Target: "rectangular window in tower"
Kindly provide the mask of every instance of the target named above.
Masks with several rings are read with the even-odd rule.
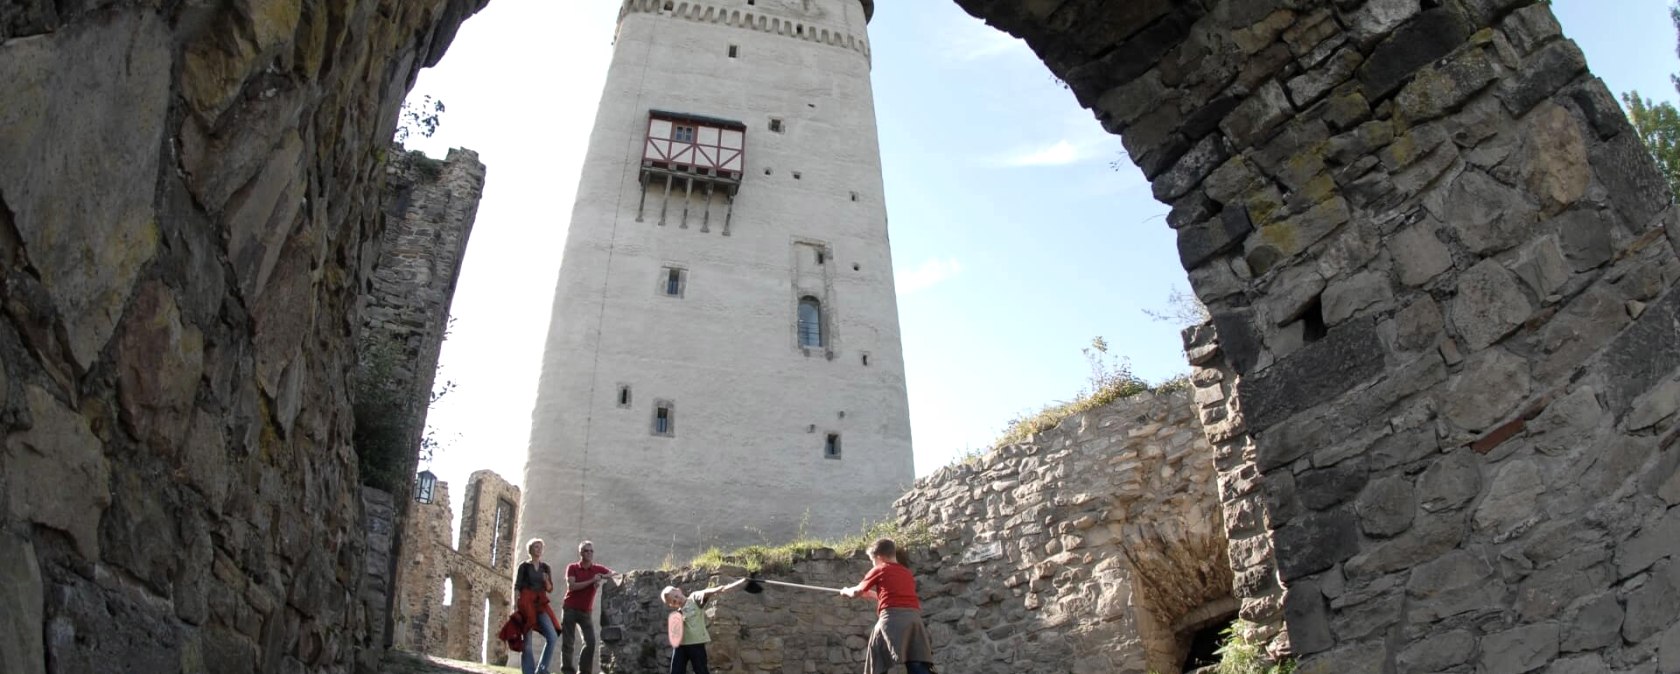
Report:
[[[778,118],[771,118],[768,127],[771,132],[782,133],[785,127],[782,120]]]
[[[661,291],[665,296],[680,298],[684,296],[686,276],[685,270],[675,267],[665,267],[661,279]]]
[[[729,58],[733,59],[739,57],[739,47],[736,45],[729,45],[728,47],[727,54]]]
[[[619,388],[617,400],[618,407],[625,408],[631,407],[632,398],[631,387],[628,385],[620,385]]]
[[[841,459],[841,439],[839,433],[827,433],[824,449],[824,458],[831,459]]]
[[[666,401],[656,402],[653,423],[651,431],[653,435],[667,437],[674,437],[674,410],[672,404]]]
[[[672,141],[680,143],[693,143],[695,140],[695,129],[693,126],[675,125],[672,131]]]

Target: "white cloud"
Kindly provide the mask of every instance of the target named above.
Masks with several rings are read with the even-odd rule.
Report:
[[[962,265],[955,259],[941,259],[936,258],[927,260],[913,270],[906,271],[902,269],[895,271],[895,284],[898,294],[907,295],[927,288],[952,278],[962,272]]]
[[[964,21],[959,28],[947,28],[943,53],[950,62],[969,62],[992,58],[1020,48],[1030,53],[1025,42],[1003,31],[991,27],[977,20]]]
[[[1049,146],[1016,152],[999,160],[1000,164],[1011,167],[1056,166],[1072,164],[1088,158],[1092,155],[1089,146],[1078,145],[1064,138]]]

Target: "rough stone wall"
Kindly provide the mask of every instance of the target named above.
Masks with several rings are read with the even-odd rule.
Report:
[[[738,590],[719,596],[708,613],[713,641],[707,651],[713,671],[777,674],[788,673],[852,674],[860,670],[866,638],[875,619],[873,602],[808,590],[769,586],[757,596]],[[675,585],[689,591],[726,583],[746,575],[743,569],[726,567],[715,572],[691,569],[631,572],[618,587],[604,587],[600,598],[602,674],[629,674],[667,670],[671,652],[666,636],[667,609],[658,596],[665,585]],[[859,552],[839,556],[833,550],[816,550],[795,561],[791,569],[769,572],[764,577],[782,581],[837,588],[856,584],[871,567],[869,560]],[[912,568],[920,569],[926,558],[919,555]]]
[[[360,600],[367,614],[370,632],[368,643],[383,646],[390,646],[390,612],[393,603],[396,569],[393,556],[397,543],[397,527],[398,513],[395,499],[389,492],[365,486],[361,489],[367,549],[365,565],[366,579],[361,590]]]
[[[420,67],[439,59],[460,21],[483,5],[481,0],[289,0],[182,3],[5,1],[0,5],[0,223],[0,419],[5,437],[0,456],[0,570],[6,610],[0,612],[0,669],[7,672],[156,671],[212,672],[339,671],[370,663],[368,616],[357,600],[365,569],[362,504],[350,434],[347,376],[354,361],[355,309],[379,233],[383,156],[401,100]]]
[[[525,555],[513,539],[521,491],[490,470],[474,471],[467,484],[459,544],[454,542],[451,530],[452,515],[447,482],[437,482],[431,504],[413,503],[404,532],[405,550],[397,566],[394,646],[403,650],[459,660],[499,663],[508,661],[504,644],[492,638],[487,653],[483,652],[487,597],[491,631],[495,631],[512,609],[514,570]],[[444,603],[444,581],[449,580],[451,589],[450,603]]]
[[[951,465],[925,478],[896,504],[901,522],[927,524],[936,537],[937,570],[920,576],[925,615],[945,668],[971,672],[1046,671],[1104,673],[1179,672],[1196,631],[1235,612],[1211,449],[1200,429],[1188,392],[1142,394],[1072,417],[1023,444],[1003,446],[977,461]]]
[[[1073,417],[1022,444],[1006,446],[975,462],[953,465],[923,479],[895,505],[901,523],[927,526],[937,543],[914,551],[912,563],[942,670],[982,674],[1027,671],[1110,673],[1180,672],[1195,631],[1231,618],[1235,611],[1211,450],[1198,424],[1188,392],[1138,395]],[[807,591],[769,587],[763,596],[728,596],[717,611],[713,659],[747,672],[855,672],[873,615],[873,605]],[[688,589],[708,582],[705,572],[685,570],[674,573],[639,573],[604,598],[605,623],[618,625],[610,652],[628,671],[652,671],[669,656],[658,589],[671,582]],[[821,549],[771,578],[832,587],[856,584],[870,564],[860,553],[842,557]]]
[[[430,158],[420,151],[397,152],[388,163],[383,207],[386,225],[361,311],[364,342],[378,340],[398,347],[393,383],[408,393],[401,397],[414,401],[412,440],[418,446],[447,324],[453,294],[485,181],[486,169],[472,150],[454,148],[443,161]]]
[[[1680,660],[1680,521],[1675,412],[1680,406],[1679,219],[1658,173],[1616,104],[1543,3],[1532,0],[1240,0],[1116,3],[959,0],[959,5],[1026,39],[1108,128],[1118,133],[1165,203],[1193,286],[1213,314],[1217,343],[1204,341],[1202,396],[1220,397],[1221,494],[1232,519],[1231,551],[1245,616],[1287,630],[1272,648],[1304,655],[1304,671],[1673,671]]]

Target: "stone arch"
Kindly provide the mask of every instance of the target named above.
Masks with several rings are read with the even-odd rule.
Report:
[[[1124,145],[1171,213],[1182,263],[1214,321],[1186,335],[1217,453],[1239,607],[1276,654],[1294,653],[1322,671],[1371,671],[1460,666],[1479,648],[1485,662],[1533,646],[1518,669],[1533,669],[1559,657],[1558,634],[1592,615],[1636,610],[1617,588],[1663,575],[1650,569],[1679,564],[1680,536],[1654,545],[1649,526],[1680,526],[1680,517],[1645,497],[1650,485],[1675,483],[1673,461],[1660,459],[1675,433],[1668,386],[1680,364],[1678,221],[1662,180],[1615,102],[1543,3],[1531,0],[1042,3],[1025,0],[957,0],[967,11],[1022,39]],[[1649,639],[1675,623],[1672,613],[1641,625],[1627,641],[1607,640],[1575,656],[1590,666],[1648,659]],[[1465,648],[1424,654],[1414,645],[1461,637]],[[1543,609],[1521,599],[1518,587],[1558,597]],[[1482,559],[1524,559],[1519,568],[1487,566]],[[1617,281],[1629,275],[1650,280],[1635,287]],[[1639,558],[1611,569],[1606,558]],[[1628,513],[1607,522],[1593,512]]]
[[[1276,651],[1293,651],[1330,672],[1398,669],[1426,639],[1465,645],[1429,665],[1451,670],[1474,652],[1497,658],[1531,646],[1536,670],[1564,649],[1561,634],[1602,615],[1624,618],[1619,636],[1569,647],[1573,666],[1644,664],[1675,618],[1647,598],[1675,590],[1673,373],[1680,364],[1675,250],[1680,231],[1661,179],[1605,88],[1536,0],[1241,0],[1104,2],[958,0],[963,7],[1023,39],[1124,144],[1165,201],[1194,290],[1214,311],[1214,326],[1187,335],[1217,452],[1241,614],[1261,622]],[[29,305],[4,317],[10,411],[33,420],[23,440],[60,442],[75,469],[111,482],[109,497],[78,493],[53,511],[17,511],[0,559],[23,560],[45,600],[19,620],[107,626],[116,606],[130,623],[174,629],[177,614],[207,618],[196,595],[249,599],[244,583],[211,573],[214,558],[251,559],[290,587],[317,588],[292,601],[356,595],[366,560],[358,537],[346,401],[356,351],[350,333],[369,243],[378,240],[381,157],[405,89],[485,0],[445,0],[382,14],[373,1],[303,0],[264,28],[258,45],[246,2],[217,5],[201,21],[175,25],[146,6],[125,4],[8,24],[0,67],[13,68],[21,37],[36,61],[66,64],[38,84],[76,106],[28,99],[26,119],[63,119],[13,147],[20,157],[65,156],[66,174],[0,174],[7,215],[38,274],[7,300]],[[325,516],[287,520],[287,537],[224,541],[181,533],[179,565],[151,565],[137,541],[98,533],[129,530],[133,514],[180,505],[184,532],[240,518],[205,499],[225,495],[324,494]],[[295,633],[259,642],[228,632],[229,669],[345,670],[355,648],[309,653]],[[45,645],[44,658],[177,662],[203,635],[182,631],[110,652]],[[131,489],[131,475],[177,473],[175,448],[223,446],[248,458],[244,469]],[[204,584],[139,602],[73,571],[104,563],[151,586]],[[341,610],[318,625],[357,645],[376,639]],[[84,199],[97,233],[85,235],[50,206]],[[17,487],[62,464],[7,466]],[[93,147],[75,129],[114,128],[119,144]],[[292,540],[346,552],[336,561],[285,547]],[[82,259],[109,260],[110,275],[88,276]]]

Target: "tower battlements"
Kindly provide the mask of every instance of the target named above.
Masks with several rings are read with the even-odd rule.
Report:
[[[874,10],[871,0],[825,0],[765,0],[761,3],[742,7],[724,7],[722,3],[666,0],[627,0],[619,13],[620,22],[632,14],[651,14],[697,22],[731,27],[853,50],[867,57],[871,54],[865,28]]]

